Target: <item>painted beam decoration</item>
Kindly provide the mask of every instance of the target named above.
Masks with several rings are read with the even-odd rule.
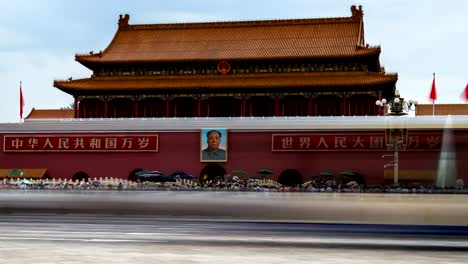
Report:
[[[385,133],[329,133],[325,134],[319,133],[307,133],[302,134],[272,134],[272,152],[284,152],[290,151],[294,152],[307,151],[380,151],[393,150],[392,146],[386,146]],[[437,133],[412,133],[410,132],[404,142],[402,150],[411,151],[440,151],[442,138],[442,135]]]
[[[159,134],[127,134],[50,134],[4,135],[3,152],[158,152],[159,142]]]

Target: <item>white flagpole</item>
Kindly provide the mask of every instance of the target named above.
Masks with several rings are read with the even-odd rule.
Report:
[[[434,89],[434,95],[435,95],[433,99],[432,97],[433,105],[433,117],[435,114],[435,98],[436,100],[435,96],[436,98],[435,82],[435,71],[433,74],[433,81],[431,89],[431,93],[432,93],[432,89]]]
[[[20,84],[19,88],[21,89],[19,89],[20,95],[20,123],[24,121],[23,117],[24,113],[24,97],[22,91],[22,82],[20,79]]]

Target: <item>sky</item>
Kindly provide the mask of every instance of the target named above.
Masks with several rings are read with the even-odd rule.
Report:
[[[61,0],[0,0],[0,77],[1,100],[0,107],[0,122],[19,122],[19,88],[21,80],[25,106],[25,116],[33,109],[56,109],[73,104],[73,97],[53,87],[53,81],[59,79],[90,77],[91,72],[73,59],[75,55],[105,49],[115,35],[119,14],[130,14],[130,24],[146,24],[188,22],[231,21],[302,18],[345,17],[351,16],[350,5],[363,5],[366,42],[372,46],[381,45],[380,62],[387,72],[398,73],[397,88],[403,98],[416,100],[420,103],[431,103],[429,95],[434,73],[436,74],[437,103],[465,103],[460,96],[468,82],[468,0],[449,0],[445,1],[369,0],[354,1],[346,0],[208,0],[134,0],[130,1],[96,0],[65,1]]]

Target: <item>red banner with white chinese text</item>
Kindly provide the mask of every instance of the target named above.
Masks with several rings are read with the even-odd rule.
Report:
[[[159,135],[155,134],[59,134],[45,135],[38,134],[22,135],[4,135],[3,152],[157,152],[159,144]]]
[[[385,133],[374,133],[370,134],[366,133],[354,134],[349,133],[333,134],[272,134],[272,151],[332,151],[377,151],[394,150],[385,144]],[[400,148],[409,151],[439,151],[441,146],[442,135],[435,133],[420,133],[412,134],[410,133],[405,141]]]

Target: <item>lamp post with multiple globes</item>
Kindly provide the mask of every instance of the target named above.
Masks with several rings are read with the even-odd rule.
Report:
[[[415,111],[417,106],[418,102],[414,100],[405,101],[404,98],[401,98],[398,90],[396,90],[395,93],[395,97],[392,99],[388,101],[385,98],[381,100],[377,100],[376,103],[377,106],[385,107],[390,108],[390,112],[386,115],[406,115],[411,111]]]
[[[407,128],[403,128],[390,128],[386,129],[385,134],[385,140],[387,148],[394,151],[393,157],[394,159],[393,163],[385,165],[384,168],[390,165],[393,167],[393,172],[394,184],[398,185],[399,154],[400,150],[405,148],[407,142],[408,136],[408,132]],[[387,101],[386,99],[378,100],[376,101],[376,105],[391,111],[385,115],[394,116],[398,116],[407,115],[411,111],[415,111],[417,106],[418,102],[413,100],[405,101],[404,98],[401,98],[398,90],[396,90],[394,98]],[[384,155],[381,157],[385,157],[389,155]]]

